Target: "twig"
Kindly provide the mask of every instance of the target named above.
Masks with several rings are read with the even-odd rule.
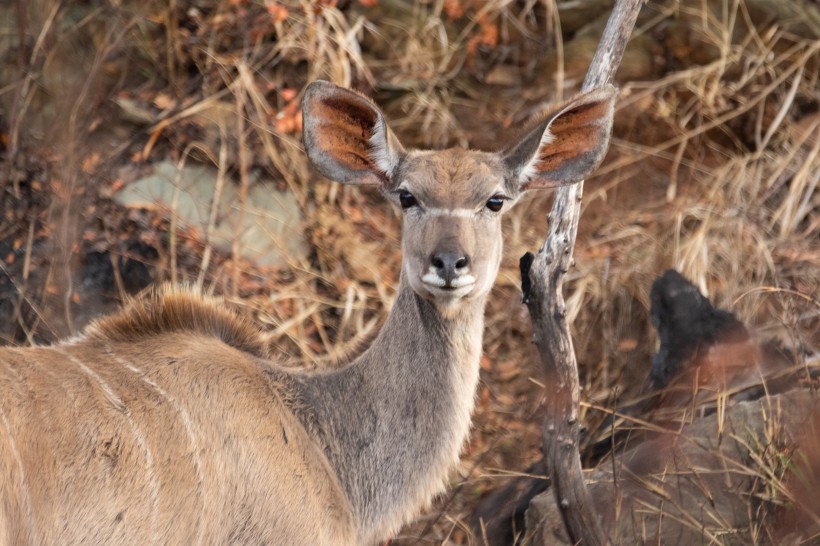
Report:
[[[9,180],[13,185],[12,191],[14,199],[20,199],[20,193],[19,182],[13,172],[20,146],[20,133],[25,115],[31,104],[34,94],[35,81],[47,56],[44,46],[47,37],[61,8],[62,2],[58,2],[53,5],[44,22],[33,47],[27,63],[24,55],[26,50],[24,34],[28,24],[25,2],[19,0],[17,5],[19,41],[20,71],[25,74],[21,81],[12,106],[9,112],[9,121],[7,150],[5,159],[0,170],[0,196],[4,196]]]
[[[562,290],[563,277],[573,263],[572,252],[576,239],[583,186],[582,182],[556,190],[553,206],[549,216],[549,229],[547,238],[536,256],[529,254],[522,258],[522,282],[531,289],[524,295],[532,318],[534,338],[544,367],[549,391],[546,404],[546,416],[542,434],[543,447],[553,488],[571,543],[592,546],[610,544],[584,482],[579,453],[579,417],[580,394],[577,364],[566,318],[566,311]],[[612,82],[638,14],[642,0],[619,0],[613,10],[581,90],[599,88]]]
[[[238,298],[240,281],[240,268],[239,264],[241,253],[241,248],[248,203],[247,204],[250,181],[249,171],[251,162],[245,124],[246,118],[247,87],[237,85],[235,94],[237,151],[239,163],[239,174],[240,180],[238,200],[238,211],[232,244],[232,259],[233,263],[232,294],[234,298]]]
[[[205,233],[205,246],[196,283],[196,290],[199,294],[203,289],[204,283],[213,250],[213,243],[212,238],[216,225],[224,187],[227,174],[227,165],[228,139],[227,130],[223,123],[219,125],[220,135],[220,144],[217,176],[209,218]]]

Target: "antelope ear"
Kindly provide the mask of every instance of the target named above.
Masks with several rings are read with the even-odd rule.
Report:
[[[597,167],[606,153],[611,131],[616,90],[612,85],[580,94],[566,102],[555,106],[539,116],[540,120],[535,123],[523,139],[503,152],[503,159],[520,190],[551,188],[581,181]]]
[[[405,151],[386,123],[383,114],[375,104],[359,94],[325,81],[315,81],[308,86],[302,103],[303,117],[303,137],[305,149],[310,160],[317,170],[329,179],[346,184],[391,186],[400,159]]]

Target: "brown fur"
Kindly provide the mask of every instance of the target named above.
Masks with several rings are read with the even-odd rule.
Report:
[[[196,333],[171,320],[178,331],[107,338],[118,331],[94,326],[92,335],[64,344],[26,349],[0,349],[0,545],[51,544],[236,544],[355,545],[356,527],[348,501],[323,453],[294,414],[267,371],[272,364],[226,344],[217,337],[225,326],[241,324],[222,320],[223,327]],[[168,310],[185,300],[175,295],[159,299]],[[133,323],[155,328],[161,314],[152,322],[132,317]],[[198,309],[220,316],[211,302]],[[128,318],[122,313],[113,323],[126,323]],[[305,510],[316,516],[307,521],[303,516]]]
[[[147,297],[132,300],[126,308],[114,315],[97,320],[88,327],[86,333],[89,338],[104,341],[123,342],[136,341],[157,336],[162,333],[181,332],[204,335],[218,339],[229,346],[262,358],[269,356],[267,347],[257,326],[252,322],[225,308],[219,300],[206,298],[189,290],[165,286],[151,291]]]

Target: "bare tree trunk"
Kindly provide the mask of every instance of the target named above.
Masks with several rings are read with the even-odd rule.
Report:
[[[577,364],[566,318],[566,311],[562,290],[563,277],[573,263],[572,253],[577,233],[583,189],[582,182],[556,190],[553,206],[548,217],[548,235],[537,255],[527,254],[521,260],[522,284],[533,325],[534,338],[545,370],[547,389],[547,413],[542,434],[543,448],[554,493],[572,543],[593,546],[610,544],[592,503],[583,478],[579,452],[579,413],[580,397]],[[612,82],[638,15],[642,0],[618,0],[611,15],[581,89],[588,90],[604,86]]]

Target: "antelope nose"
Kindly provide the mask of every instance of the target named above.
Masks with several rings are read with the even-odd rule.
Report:
[[[450,285],[453,279],[464,272],[469,264],[469,260],[467,256],[463,256],[459,253],[451,252],[441,252],[432,256],[431,263],[440,277],[444,280],[447,285]]]

